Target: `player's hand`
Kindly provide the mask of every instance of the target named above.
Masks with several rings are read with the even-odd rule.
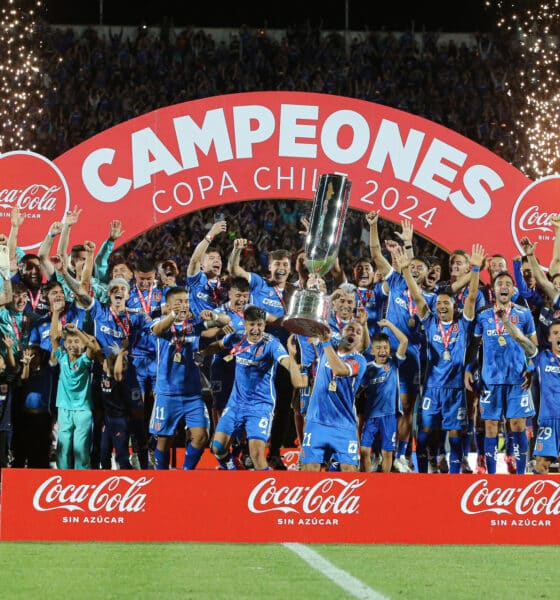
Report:
[[[397,245],[398,246],[396,250],[393,254],[394,259],[396,264],[401,271],[405,268],[409,266],[412,260],[401,247]]]
[[[481,268],[485,262],[486,254],[484,249],[481,244],[473,244],[470,259],[469,261],[471,266],[477,267]]]
[[[529,238],[525,236],[520,241],[520,243],[526,256],[531,256],[534,254],[536,247],[537,243],[532,243],[529,239]]]
[[[124,231],[122,228],[122,224],[120,220],[111,220],[110,225],[109,240],[113,242],[115,241],[123,235]]]
[[[65,325],[65,330],[71,333],[73,333],[77,331],[77,325],[74,323],[70,322]]]
[[[204,321],[208,321],[215,320],[215,316],[213,312],[209,309],[205,309],[200,312],[200,318]],[[179,311],[178,310],[175,306],[174,309],[177,313]]]
[[[239,251],[243,250],[247,247],[248,243],[248,239],[238,238],[234,240],[234,247],[233,245],[234,250],[239,250]]]
[[[365,217],[366,220],[370,227],[374,226],[378,223],[379,215],[379,211],[372,211],[368,213],[367,213]]]
[[[64,224],[69,227],[70,227],[77,223],[82,209],[78,208],[76,205],[74,208],[66,212],[64,219]]]
[[[408,220],[401,220],[401,232],[396,231],[396,235],[406,244],[408,242],[412,243],[414,230],[413,226],[412,221]]]
[[[63,228],[63,224],[59,221],[54,221],[56,222],[52,223],[49,229],[49,234],[53,237],[58,235],[62,232]]]
[[[213,224],[208,233],[209,237],[214,237],[221,233],[227,231],[227,222],[224,220],[220,221],[218,221]]]
[[[474,391],[474,386],[473,388],[474,380],[474,375],[469,371],[465,371],[464,378],[464,382],[465,388],[469,391]]]
[[[368,315],[366,309],[362,307],[361,307],[357,309],[356,314],[356,319],[363,327],[367,326],[367,321]]]
[[[294,334],[291,334],[288,338],[287,343],[287,347],[289,354],[291,358],[295,358],[297,351],[297,347],[295,342],[295,338]]]
[[[298,233],[305,236],[309,233],[309,229],[310,223],[308,218],[303,216],[300,220],[304,230],[300,230]]]
[[[19,207],[15,206],[12,210],[10,216],[11,222],[11,226],[16,229],[20,227],[23,223],[25,219],[25,218],[21,213]]]

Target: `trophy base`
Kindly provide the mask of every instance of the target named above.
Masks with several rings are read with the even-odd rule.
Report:
[[[291,317],[283,321],[283,326],[292,333],[310,337],[318,337],[329,331],[329,325],[325,323],[319,322],[308,317]]]
[[[283,322],[283,326],[292,333],[312,337],[320,336],[329,331],[329,297],[314,289],[299,290],[294,293],[291,299],[288,313]]]

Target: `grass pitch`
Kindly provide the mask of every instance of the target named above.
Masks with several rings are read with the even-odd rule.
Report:
[[[1,577],[0,596],[3,600],[36,598],[43,599],[156,599],[256,599],[341,600],[352,597],[285,547],[279,544],[103,543],[4,543],[0,544]],[[496,599],[557,598],[560,582],[557,566],[558,549],[554,547],[516,546],[309,545],[318,553],[337,567],[348,572],[387,598],[426,599]]]

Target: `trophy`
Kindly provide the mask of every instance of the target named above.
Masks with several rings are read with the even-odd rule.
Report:
[[[305,248],[306,264],[310,273],[322,277],[329,271],[337,257],[349,200],[351,183],[345,176],[334,174],[322,174],[320,178],[313,202]],[[295,291],[291,298],[288,309],[288,313],[283,322],[283,326],[293,333],[314,337],[329,329],[330,304],[328,295],[321,293],[318,287]]]

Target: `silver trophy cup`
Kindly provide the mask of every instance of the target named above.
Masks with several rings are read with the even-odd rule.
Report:
[[[322,174],[319,179],[318,187],[314,198],[305,248],[306,263],[310,273],[322,277],[329,271],[337,257],[349,200],[351,183],[345,176],[333,174]],[[288,313],[282,324],[293,333],[314,337],[329,329],[329,317],[330,311],[329,296],[316,289],[298,290],[292,295],[288,309]]]

